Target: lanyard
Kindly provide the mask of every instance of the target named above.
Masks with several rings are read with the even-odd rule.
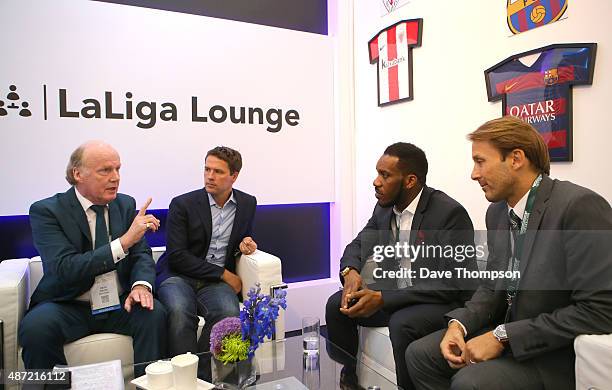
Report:
[[[529,220],[531,213],[532,213],[538,188],[542,179],[541,173],[535,180],[529,192],[527,200],[525,209],[522,217],[521,224],[517,239],[513,258],[514,257],[518,262],[520,259],[520,255],[522,250],[523,238],[524,234],[526,233]]]
[[[537,191],[542,179],[541,173],[534,181],[528,195],[525,209],[523,215],[520,228],[518,233],[512,231],[511,234],[513,236],[517,234],[516,240],[512,237],[514,244],[514,252],[511,259],[511,271],[518,271],[519,269],[521,252],[523,248],[524,235],[526,232],[529,219],[534,207]],[[513,298],[515,297],[519,280],[517,277],[510,280],[507,289],[507,294],[508,308],[506,316],[506,323],[509,317]]]

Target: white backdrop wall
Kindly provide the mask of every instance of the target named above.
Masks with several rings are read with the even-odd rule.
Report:
[[[483,71],[510,56],[554,43],[594,42],[598,44],[593,85],[573,87],[573,131],[574,161],[569,163],[553,163],[551,171],[552,176],[592,188],[608,200],[612,200],[612,182],[608,169],[611,165],[609,149],[612,144],[612,126],[608,117],[612,86],[612,27],[609,19],[612,14],[612,2],[596,0],[571,0],[563,20],[516,36],[512,35],[506,23],[505,1],[478,0],[470,1],[439,0],[435,1],[413,0],[392,14],[381,17],[379,1],[354,1],[355,137],[355,232],[359,231],[371,214],[375,201],[372,184],[377,160],[387,145],[399,141],[411,142],[421,147],[427,154],[430,167],[427,184],[447,192],[468,209],[476,228],[484,229],[484,216],[488,203],[478,185],[470,180],[471,168],[471,145],[464,137],[485,121],[502,115],[501,102],[488,103]],[[377,107],[376,65],[369,64],[367,42],[382,29],[401,19],[423,18],[422,46],[413,49],[413,74],[414,100],[385,107]]]
[[[3,0],[0,4],[0,62],[0,100],[8,107],[9,86],[16,85],[21,103],[27,100],[32,116],[20,117],[17,109],[8,109],[8,115],[0,117],[0,161],[3,192],[0,215],[27,214],[30,203],[69,187],[63,178],[68,155],[78,145],[88,139],[105,139],[118,149],[123,162],[121,191],[135,196],[138,203],[153,195],[152,208],[167,208],[172,196],[203,186],[203,158],[207,150],[219,144],[234,147],[242,153],[245,164],[236,187],[256,195],[260,204],[330,202],[334,201],[334,117],[332,40],[326,36],[213,18],[83,0],[34,1],[30,0]],[[229,118],[231,107],[246,107],[246,124],[233,124]],[[222,111],[208,112],[215,105],[221,105],[229,117],[222,123],[214,123],[212,116],[221,117]],[[99,118],[83,118],[82,108],[93,116],[95,103],[88,99],[99,101]],[[257,113],[249,124],[248,109],[260,108],[264,114],[261,125]],[[68,117],[61,113],[61,90],[65,92],[64,111],[74,112],[79,117]],[[106,109],[105,92],[112,93],[111,109]],[[149,118],[152,102],[156,103],[155,123]],[[198,117],[207,116],[207,122],[193,121],[194,112]],[[282,110],[282,128],[278,122],[278,112],[269,109]],[[111,111],[124,119],[108,119]],[[197,110],[193,106],[194,96],[197,100]],[[126,119],[130,110],[133,119]]]

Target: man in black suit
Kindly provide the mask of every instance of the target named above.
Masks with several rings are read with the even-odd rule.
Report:
[[[63,349],[63,345],[93,333],[113,332],[133,336],[135,363],[160,359],[165,352],[166,330],[166,316],[163,306],[152,297],[152,286],[155,280],[155,266],[150,249],[143,236],[148,229],[158,230],[159,220],[145,212],[151,199],[137,213],[134,198],[118,193],[120,161],[118,153],[109,145],[99,141],[92,141],[82,145],[72,153],[66,172],[66,179],[73,186],[68,191],[34,203],[29,210],[34,243],[42,259],[44,274],[32,296],[29,310],[20,324],[19,341],[23,349],[23,357],[26,369],[40,369],[67,364]],[[139,367],[136,371],[137,376],[143,374],[145,370]]]
[[[465,209],[457,202],[444,193],[426,186],[427,160],[424,151],[409,143],[397,143],[388,147],[378,161],[376,168],[378,174],[373,183],[378,202],[369,221],[360,233],[346,248],[340,262],[341,278],[344,288],[330,297],[326,307],[326,322],[330,341],[351,355],[351,360],[328,344],[329,354],[344,365],[341,381],[344,387],[357,387],[354,358],[358,347],[357,326],[388,326],[394,354],[398,384],[405,389],[413,388],[405,366],[404,355],[406,348],[411,342],[444,326],[443,314],[463,304],[475,287],[476,280],[462,281],[455,277],[455,268],[477,270],[474,255],[442,258],[436,255],[399,256],[394,252],[393,256],[382,259],[382,247],[409,244],[412,248],[446,246],[457,248],[474,247],[474,235],[472,223]],[[371,255],[380,265],[374,272],[375,284],[366,287],[360,272]],[[424,271],[450,272],[450,277],[433,280]],[[410,275],[393,278],[389,271],[409,271]]]
[[[242,167],[242,160],[239,152],[227,147],[216,147],[206,154],[204,171],[205,187],[176,197],[170,204],[167,225],[167,250],[158,263],[159,300],[167,307],[169,318],[168,327],[169,351],[171,356],[187,352],[201,352],[209,350],[210,332],[213,325],[224,318],[239,315],[239,303],[237,294],[242,290],[242,281],[236,273],[236,258],[241,254],[252,254],[258,247],[250,236],[256,208],[256,198],[232,187]],[[210,360],[206,358],[199,362],[199,376],[210,381]],[[204,316],[205,322],[201,337],[197,341],[198,315]]]
[[[551,179],[548,149],[540,134],[530,125],[516,118],[506,117],[487,122],[468,136],[472,143],[473,172],[472,179],[478,181],[490,205],[486,217],[489,254],[487,269],[507,271],[507,276],[494,283],[482,285],[464,307],[447,313],[448,327],[413,343],[407,350],[406,357],[410,374],[418,389],[575,389],[573,340],[580,334],[612,333],[612,209],[607,201],[592,191],[569,182]]]

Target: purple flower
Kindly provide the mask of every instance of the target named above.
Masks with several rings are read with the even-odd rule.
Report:
[[[229,335],[234,334],[241,334],[241,319],[237,317],[227,317],[218,322],[212,327],[210,337],[210,348],[212,352],[215,357],[221,353],[222,347],[222,342],[223,338]]]

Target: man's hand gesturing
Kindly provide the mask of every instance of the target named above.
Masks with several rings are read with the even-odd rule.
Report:
[[[138,242],[143,237],[147,230],[157,231],[160,226],[160,221],[154,216],[150,214],[146,214],[147,209],[152,202],[152,198],[148,198],[144,205],[143,205],[134,219],[129,229],[124,235],[120,237],[120,242],[124,251],[126,251]]]

